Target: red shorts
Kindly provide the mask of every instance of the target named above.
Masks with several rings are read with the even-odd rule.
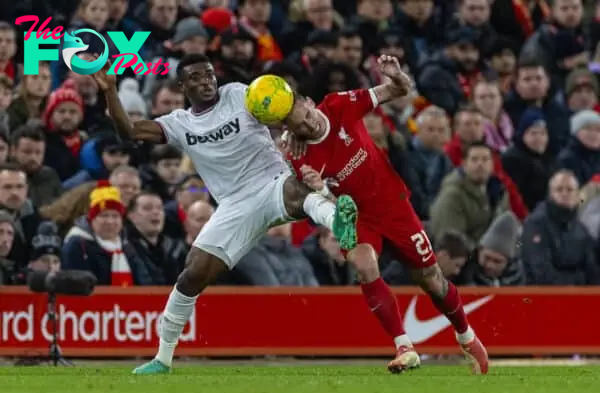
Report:
[[[376,215],[359,211],[357,225],[358,244],[370,244],[380,256],[385,239],[392,247],[396,258],[412,269],[421,269],[434,265],[437,261],[429,239],[420,220],[407,199],[395,200],[393,208],[385,214]]]

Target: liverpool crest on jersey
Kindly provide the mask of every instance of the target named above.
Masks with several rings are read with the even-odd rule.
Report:
[[[340,138],[341,139],[343,140],[346,146],[348,146],[352,143],[353,139],[348,135],[346,131],[342,128],[338,134]]]

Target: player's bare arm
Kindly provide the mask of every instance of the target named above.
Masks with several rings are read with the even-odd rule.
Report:
[[[137,121],[132,125],[127,114],[122,105],[118,96],[116,80],[116,75],[109,75],[107,73],[111,66],[111,62],[107,61],[103,68],[93,75],[99,87],[103,92],[105,96],[109,113],[115,124],[119,135],[124,139],[140,140],[155,143],[164,143],[164,135],[162,129],[159,124],[151,120],[145,120]]]
[[[378,103],[380,104],[399,98],[407,96],[413,89],[414,84],[410,76],[404,72],[396,57],[383,55],[378,58],[378,63],[382,74],[390,79],[390,81],[374,87],[373,90],[377,98]]]

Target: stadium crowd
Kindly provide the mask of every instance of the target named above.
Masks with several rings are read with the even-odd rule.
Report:
[[[135,76],[130,69],[120,76],[119,96],[132,121],[160,116],[187,105],[176,81],[175,68],[183,54],[204,53],[212,57],[220,84],[236,81],[247,83],[265,72],[280,75],[294,88],[319,103],[327,93],[373,86],[382,80],[374,61],[379,54],[395,55],[416,82],[416,93],[375,111],[364,118],[369,133],[410,188],[413,206],[426,225],[444,275],[459,285],[600,285],[600,102],[600,2],[576,0],[194,0],[30,0],[2,4],[0,18],[0,285],[23,284],[29,270],[83,269],[95,273],[101,285],[174,285],[191,243],[217,207],[187,158],[172,146],[138,144],[118,139],[95,79],[70,71],[62,60],[40,64],[38,75],[23,75],[23,35],[31,24],[15,25],[17,16],[38,15],[41,22],[52,16],[48,27],[89,28],[99,31],[151,32],[139,53],[146,62],[171,65],[170,70]],[[275,227],[220,283],[247,285],[354,285],[355,277],[332,234],[306,221]],[[385,280],[394,285],[410,284],[408,272],[384,250],[380,262]],[[86,55],[103,52],[96,38],[83,38],[90,46]],[[281,130],[272,129],[273,138],[280,145]],[[119,53],[108,37],[110,55]]]

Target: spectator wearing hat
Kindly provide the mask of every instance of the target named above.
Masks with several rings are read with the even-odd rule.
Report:
[[[303,18],[296,22],[289,22],[284,28],[278,40],[284,56],[288,57],[299,52],[308,45],[308,38],[313,32],[318,31],[325,33],[333,33],[339,30],[339,25],[336,21],[336,13],[331,0],[302,0],[300,5],[302,9]]]
[[[509,92],[513,85],[515,77],[517,57],[518,52],[514,43],[507,39],[501,36],[496,36],[496,38],[490,47],[485,48],[484,56],[488,59],[492,71],[494,71],[498,78],[501,91],[503,96]]]
[[[205,54],[207,48],[209,36],[198,17],[188,17],[181,20],[176,24],[173,38],[169,41],[165,41],[165,47],[169,50],[152,59],[152,64],[163,64],[160,74],[150,73],[144,77],[144,87],[143,96],[149,96],[157,80],[166,79],[176,79],[176,74],[177,66],[182,56],[189,54]]]
[[[571,170],[575,175],[580,184],[585,184],[591,179],[593,175],[600,172],[600,114],[592,110],[584,110],[574,114],[571,118],[571,133],[572,137],[567,145],[560,153],[557,158],[557,167]]]
[[[212,7],[204,10],[201,14],[200,18],[203,25],[209,34],[209,38],[212,40],[221,33],[229,29],[236,19],[234,13],[230,9],[223,7]]]
[[[539,202],[546,198],[548,182],[554,166],[554,158],[547,152],[548,136],[547,125],[542,111],[538,108],[533,107],[526,111],[518,125],[513,144],[502,156],[502,164],[504,169],[517,186],[529,211],[533,211]]]
[[[86,142],[81,150],[81,170],[70,178],[63,182],[63,189],[69,190],[89,181],[105,180],[109,178],[111,172],[116,168],[122,165],[128,165],[130,158],[130,148],[129,144],[122,142],[118,136],[113,133],[99,136]]]
[[[568,73],[579,66],[587,66],[590,57],[585,38],[586,38],[583,27],[583,7],[582,0],[553,0],[551,7],[551,22],[543,25],[528,39],[522,49],[522,56],[532,57],[541,59],[552,78],[553,82],[560,86],[564,86],[564,81]]]
[[[600,113],[600,106],[598,103],[598,99],[600,92],[600,88],[597,77],[592,72],[585,68],[580,68],[572,71],[567,77],[565,87],[565,100],[569,109],[573,113],[588,109],[593,110]]]
[[[29,259],[31,248],[31,240],[36,233],[38,227],[42,220],[36,207],[27,196],[28,192],[27,176],[24,170],[14,163],[7,163],[0,166],[0,210],[6,211],[13,219],[15,227],[15,239],[11,250],[8,259],[13,261],[17,264],[16,269],[22,269]]]
[[[0,285],[7,285],[12,283],[15,272],[15,262],[9,259],[8,258],[10,252],[13,247],[15,236],[15,225],[13,217],[8,212],[0,210]]]
[[[100,181],[90,195],[90,205],[87,217],[80,218],[66,236],[61,258],[64,270],[83,270],[93,273],[98,280],[98,285],[110,285],[123,287],[135,285],[149,285],[154,284],[145,266],[134,250],[126,241],[122,234],[125,206],[121,203],[120,192],[106,181]]]
[[[569,121],[570,113],[564,102],[562,94],[556,92],[551,85],[549,76],[541,59],[526,57],[521,57],[517,66],[514,88],[507,95],[504,102],[504,109],[511,118],[513,125],[517,125],[526,110],[532,106],[539,107],[542,111],[547,124],[549,139],[549,151],[555,157],[566,144],[569,137]]]
[[[533,213],[524,221],[521,239],[521,256],[529,285],[600,285],[600,269],[595,254],[595,245],[585,227],[577,218],[577,208],[580,202],[579,185],[576,176],[569,170],[561,170],[553,175],[549,183],[549,191],[547,200],[539,204]]]
[[[120,83],[118,96],[129,119],[132,124],[137,121],[148,119],[148,110],[147,105],[140,93],[139,84],[134,78],[129,78],[124,80]]]
[[[39,62],[39,67],[37,75],[23,75],[19,88],[7,111],[9,118],[9,127],[11,132],[31,119],[41,119],[44,115],[44,108],[47,109],[50,104],[48,97],[51,91],[51,74],[49,62]]]
[[[34,205],[41,207],[52,202],[62,194],[63,190],[61,182],[55,170],[48,166],[43,165],[44,157],[46,153],[46,143],[44,131],[42,126],[38,124],[27,124],[18,128],[11,136],[11,144],[10,151],[11,159],[18,164],[26,171],[28,180],[29,197]]]
[[[444,49],[433,54],[421,67],[417,77],[417,87],[422,96],[432,104],[440,107],[453,116],[461,104],[467,101],[471,94],[471,89],[475,80],[481,75],[478,66],[480,59],[480,52],[477,46],[478,35],[472,28],[462,27],[447,33],[447,44]]]
[[[43,118],[46,134],[46,152],[44,160],[44,164],[56,170],[61,181],[65,181],[79,171],[80,167],[80,151],[86,136],[79,128],[83,118],[83,100],[77,91],[67,88],[61,88],[56,90],[50,95]]]
[[[165,213],[162,199],[156,194],[144,191],[133,197],[127,208],[127,219],[125,225],[127,239],[148,271],[155,285],[174,285],[185,264],[185,261],[189,247],[181,238],[172,238],[164,233],[165,219]]]
[[[54,273],[61,270],[62,239],[58,234],[58,228],[52,221],[45,221],[40,224],[37,234],[32,238],[32,251],[29,262],[26,268],[17,273],[15,280],[16,285],[26,285],[29,273],[34,271],[39,272]]]
[[[517,246],[522,226],[512,212],[507,211],[496,218],[479,241],[479,246],[475,254],[473,262],[466,265],[463,274],[468,285],[500,287],[505,286],[525,285],[526,277],[522,263],[517,254]]]
[[[270,0],[237,0],[237,8],[240,18],[239,23],[239,27],[247,32],[257,43],[256,57],[259,62],[278,61],[283,60],[283,54],[277,42],[269,30],[267,24],[271,18],[272,6]]]

